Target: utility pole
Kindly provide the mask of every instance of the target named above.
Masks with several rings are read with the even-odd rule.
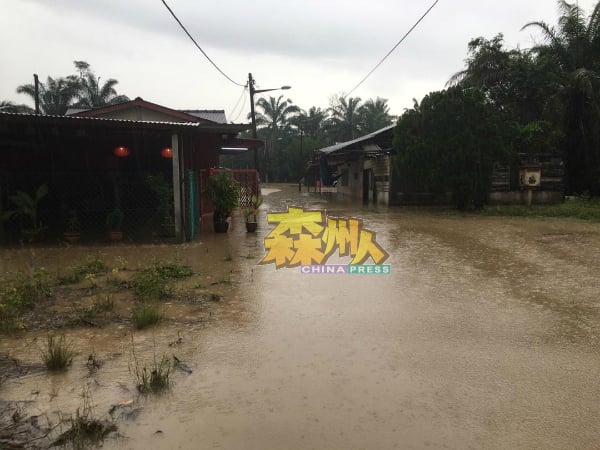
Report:
[[[254,101],[254,94],[277,90],[286,90],[292,88],[289,86],[283,86],[279,88],[262,89],[256,90],[254,86],[256,81],[253,78],[251,72],[248,75],[248,85],[250,97],[251,116],[253,136],[253,139],[257,139],[257,133],[255,112]],[[259,165],[258,150],[255,146],[254,151],[254,162],[255,170],[259,171]]]
[[[252,125],[253,139],[257,139],[257,133],[255,113],[254,100],[254,92],[255,94],[254,86],[255,80],[254,82],[251,72],[248,75],[248,82],[250,97],[251,117]],[[259,171],[258,149],[255,146],[253,150],[254,152],[254,166],[255,170]]]
[[[39,101],[39,82],[38,75],[34,73],[34,94],[35,108],[35,112],[36,114],[40,114]]]

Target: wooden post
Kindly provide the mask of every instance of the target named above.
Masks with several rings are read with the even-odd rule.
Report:
[[[175,238],[177,242],[183,242],[182,224],[181,195],[181,184],[180,169],[181,161],[179,149],[179,138],[177,133],[173,133],[171,137],[172,160],[173,180],[174,211]]]

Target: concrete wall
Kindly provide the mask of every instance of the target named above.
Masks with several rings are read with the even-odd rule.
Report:
[[[522,191],[516,191],[494,192],[490,194],[490,204],[526,204],[526,190]],[[532,204],[553,204],[562,202],[564,199],[562,192],[552,191],[547,191],[533,190]]]

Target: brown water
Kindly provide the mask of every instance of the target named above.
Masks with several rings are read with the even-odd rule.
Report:
[[[123,439],[105,441],[104,448],[133,449],[270,449],[511,448],[600,448],[600,325],[600,225],[572,221],[465,217],[398,209],[369,209],[348,205],[342,206],[285,191],[267,195],[259,235],[246,234],[238,217],[233,231],[225,236],[203,233],[196,242],[180,246],[110,247],[102,251],[142,263],[154,256],[177,256],[198,271],[214,274],[214,280],[228,273],[233,284],[222,287],[223,301],[206,305],[166,305],[167,322],[150,331],[132,332],[138,359],[148,361],[154,354],[174,354],[193,368],[193,374],[175,373],[173,390],[159,397],[138,397],[130,374],[132,329],[127,325],[112,325],[103,329],[80,329],[67,332],[80,353],[67,373],[47,376],[43,371],[6,382],[0,389],[0,397],[7,400],[35,400],[27,405],[31,412],[55,411],[72,412],[80,405],[83,386],[88,385],[99,416],[118,401],[134,399],[134,408],[142,408],[136,419],[119,421]],[[302,202],[315,208],[326,207],[331,215],[363,217],[366,228],[377,232],[377,242],[391,254],[392,275],[304,275],[298,270],[255,265],[264,252],[261,241],[270,227],[264,223],[264,212]],[[0,350],[27,361],[39,360],[35,337],[43,338],[45,333],[29,334],[18,340],[3,338]],[[91,376],[84,365],[91,348],[104,364]],[[50,261],[66,257],[59,249],[35,256]],[[11,263],[27,255],[10,254]],[[229,252],[234,257],[228,263],[221,257]],[[9,264],[9,253],[4,253],[3,265]],[[331,257],[329,263],[349,261]]]

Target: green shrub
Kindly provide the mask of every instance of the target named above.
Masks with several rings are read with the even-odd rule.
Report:
[[[100,254],[88,259],[84,263],[74,267],[68,275],[62,275],[58,276],[58,282],[61,284],[74,284],[83,280],[84,278],[101,273],[105,270],[105,264]]]
[[[11,274],[0,283],[0,331],[9,331],[15,328],[16,323],[14,319],[19,316],[22,312],[34,306],[35,304],[52,295],[52,287],[49,278],[43,268],[36,268],[31,275],[20,273]]]
[[[169,279],[178,279],[191,276],[193,273],[191,268],[170,262],[162,262],[154,261],[152,267],[136,272],[133,279],[133,289],[138,298],[143,301],[151,300],[152,301],[158,300],[169,294],[167,283]]]

